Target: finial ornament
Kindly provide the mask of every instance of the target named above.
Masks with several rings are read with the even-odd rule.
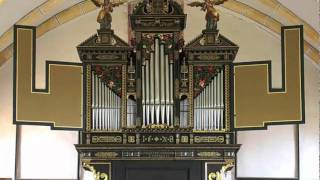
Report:
[[[113,8],[121,5],[127,2],[127,0],[120,0],[111,2],[111,0],[103,0],[103,2],[100,0],[91,0],[96,6],[101,8],[101,10],[100,10],[97,18],[97,22],[100,23],[100,28],[103,29],[111,29],[111,25],[112,19],[111,13],[113,12]]]
[[[217,5],[223,4],[223,3],[228,0],[203,0],[203,2],[195,1],[188,4],[189,6],[194,7],[201,7],[202,12],[203,11],[206,11],[206,17],[205,17],[207,22],[206,27],[207,30],[216,30],[217,28],[217,23],[219,20],[219,14],[215,7]]]

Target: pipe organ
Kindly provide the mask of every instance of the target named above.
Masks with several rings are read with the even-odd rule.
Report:
[[[223,69],[215,74],[209,81],[208,86],[204,87],[202,91],[199,95],[194,98],[194,121],[195,123],[194,130],[199,131],[225,131],[224,106],[224,73]]]
[[[120,38],[107,26],[101,26],[97,33],[86,40],[77,47],[80,59],[83,63],[84,75],[85,113],[83,117],[86,127],[81,133],[80,144],[76,145],[84,168],[90,170],[94,169],[96,173],[114,174],[110,179],[119,180],[150,179],[158,173],[167,174],[168,178],[195,180],[201,178],[207,179],[222,168],[233,167],[236,153],[240,147],[235,141],[235,133],[232,129],[233,121],[233,113],[230,106],[232,99],[232,63],[238,51],[238,46],[219,33],[218,29],[206,29],[197,37],[187,44],[184,44],[183,30],[186,22],[186,16],[181,5],[171,0],[147,0],[137,4],[129,17],[133,36],[130,40],[130,45]],[[139,171],[147,170],[149,166],[159,171],[138,178]],[[184,169],[185,176],[178,173],[169,174],[176,171],[176,167]]]
[[[92,120],[91,124],[92,130],[97,131],[116,131],[120,129],[120,109],[121,99],[115,92],[110,89],[108,85],[102,78],[102,76],[92,71],[91,79],[92,95],[91,93],[92,101],[92,106],[91,104],[92,112]]]
[[[143,127],[154,124],[158,125],[162,124],[163,125],[172,126],[173,124],[172,119],[173,121],[173,63],[169,61],[168,55],[165,54],[165,45],[161,44],[161,40],[155,36],[153,47],[154,51],[150,53],[150,59],[144,59],[142,70],[142,95],[143,117]]]

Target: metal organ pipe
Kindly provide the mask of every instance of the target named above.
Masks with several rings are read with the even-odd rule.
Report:
[[[128,97],[127,104],[127,126],[130,127],[135,127],[135,123],[134,121],[136,117],[136,102],[133,100],[129,98]]]
[[[99,75],[94,72],[93,71],[91,75],[92,77],[91,85],[92,99],[92,130],[97,131],[116,131],[120,129],[120,116],[121,102],[121,98],[116,95],[99,76]]]
[[[194,130],[199,131],[220,131],[224,130],[225,125],[224,118],[224,72],[223,67],[213,78],[211,81],[194,100]]]
[[[150,53],[151,55],[150,60],[146,60],[142,69],[142,81],[143,109],[143,128],[151,124],[163,124],[172,125],[173,111],[173,65],[169,61],[168,55],[165,54],[165,45],[160,42],[161,39],[155,38],[154,43],[154,52]]]
[[[180,127],[183,128],[187,128],[188,124],[188,107],[189,109],[188,105],[189,107],[188,103],[188,99],[186,97],[184,100],[180,101]]]
[[[156,120],[155,124],[159,124],[160,116],[160,84],[159,67],[160,66],[159,59],[160,54],[159,51],[159,40],[157,37],[155,40],[155,52],[154,56],[155,62],[155,95],[155,107],[156,115],[155,113]]]
[[[165,118],[165,84],[165,65],[164,48],[164,44],[161,44],[160,47],[160,89],[159,87],[160,93],[160,107],[161,115],[160,120],[162,124],[166,123]]]
[[[155,120],[154,122],[155,116],[155,109],[154,105],[155,91],[154,84],[155,76],[154,69],[155,69],[154,62],[154,53],[151,53],[150,64],[150,107],[151,111],[149,112],[151,112],[150,117],[151,122],[150,122],[151,124],[155,124]],[[150,124],[146,122],[145,121],[146,125],[148,124]]]

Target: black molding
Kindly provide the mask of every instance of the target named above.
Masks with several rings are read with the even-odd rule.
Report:
[[[234,125],[234,65],[232,64],[228,65],[230,66],[230,73],[229,71],[230,77],[229,76],[230,83],[229,83],[230,85],[230,131],[236,131]]]
[[[17,176],[20,176],[20,171],[19,173],[21,166],[21,161],[20,163],[21,155],[21,127],[20,125],[16,125],[16,129],[15,146],[15,160],[14,175],[14,179],[17,179]]]
[[[80,170],[81,166],[80,159],[80,153],[77,153],[77,166],[78,164],[77,173],[77,180],[80,180]],[[81,144],[82,142],[82,131],[78,131],[78,144]]]
[[[300,30],[300,51],[301,63],[300,61],[301,67],[300,66],[301,76],[301,102],[302,110],[301,114],[302,118],[301,121],[295,120],[297,121],[285,122],[266,122],[263,127],[238,128],[234,127],[234,130],[240,131],[257,130],[266,130],[269,125],[278,125],[299,124],[304,124],[305,122],[305,96],[304,75],[304,46],[303,29],[303,25],[295,25],[293,26],[282,26],[281,29],[281,60],[282,68],[281,66],[282,76],[282,81],[281,88],[274,88],[272,85],[272,71],[271,73],[272,65],[271,60],[259,61],[243,62],[235,63],[234,62],[233,67],[237,66],[246,65],[252,65],[263,64],[267,65],[268,69],[268,78],[269,92],[285,92],[285,59],[285,55],[284,50],[285,52],[284,41],[284,31],[288,29],[295,29],[299,28]],[[232,99],[232,110],[233,112],[234,100],[234,96]],[[234,76],[232,76],[232,87],[233,89],[234,77]],[[234,70],[232,67],[232,72],[234,72]]]
[[[235,174],[234,177],[237,177],[238,175],[238,167],[237,162],[238,164],[238,151],[235,155],[235,167],[234,165],[235,171],[234,170]],[[235,142],[233,143],[237,144],[238,142],[237,143],[238,139],[237,137],[238,135],[237,131],[234,131],[234,140]]]
[[[301,168],[300,163],[300,128],[298,123],[295,128],[296,128],[295,141],[296,141],[295,143],[297,151],[296,154],[296,161],[297,165],[296,163],[297,169],[296,168],[297,173],[296,171],[297,174],[296,174],[299,180],[300,178],[300,172]]]
[[[55,128],[54,123],[46,122],[27,122],[17,121],[16,112],[16,81],[17,75],[16,77],[17,66],[16,68],[17,62],[16,56],[17,48],[17,30],[20,29],[28,29],[32,30],[33,36],[32,53],[33,57],[32,62],[32,92],[45,92],[45,93],[49,92],[50,87],[48,81],[49,83],[49,66],[52,65],[65,65],[82,66],[82,63],[65,62],[55,61],[46,61],[45,66],[45,88],[43,89],[39,89],[35,88],[36,70],[36,28],[35,26],[15,25],[14,26],[14,35],[13,40],[14,38],[13,49],[13,124],[20,125],[35,125],[46,126],[50,126],[52,130],[83,130],[84,126],[83,124],[81,128],[60,127],[56,127]]]

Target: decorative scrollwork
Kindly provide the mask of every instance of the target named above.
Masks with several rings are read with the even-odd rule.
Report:
[[[209,173],[208,178],[208,180],[222,180],[223,175],[224,175],[234,167],[234,163],[233,161],[223,166],[222,167],[220,171],[213,172]]]
[[[95,170],[97,169],[93,168],[95,167],[86,163],[83,163],[83,167],[84,169],[92,172],[94,176],[94,179],[97,180],[109,180],[109,178],[108,174],[99,172]]]

